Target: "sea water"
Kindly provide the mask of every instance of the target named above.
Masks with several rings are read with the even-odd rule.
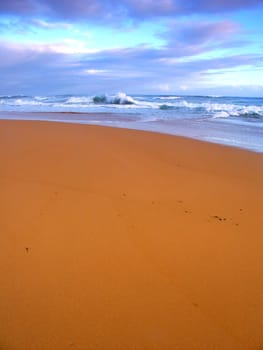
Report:
[[[263,98],[241,97],[209,96],[154,95],[128,95],[121,92],[116,94],[84,95],[28,96],[21,95],[15,96],[0,96],[0,119],[29,119],[91,124],[120,127],[158,132],[183,136],[247,149],[263,153]]]

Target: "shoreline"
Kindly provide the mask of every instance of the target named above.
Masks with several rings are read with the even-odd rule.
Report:
[[[183,137],[151,132],[98,126],[32,121],[6,121],[0,120],[0,162],[2,169],[0,177],[1,248],[0,264],[0,347],[4,349],[29,350],[96,349],[100,350],[135,349],[159,350],[188,349],[248,350],[262,347],[263,277],[262,256],[263,154]]]
[[[263,145],[262,141],[263,135],[261,129],[251,125],[238,125],[230,123],[222,123],[221,120],[214,122],[209,122],[194,120],[175,120],[170,124],[165,125],[161,122],[141,121],[140,118],[141,114],[125,112],[118,113],[110,112],[53,112],[55,111],[45,112],[38,111],[32,112],[26,112],[22,111],[16,112],[6,112],[0,111],[0,120],[7,120],[37,121],[83,125],[111,127],[121,129],[134,130],[150,132],[181,137],[210,143],[220,145],[246,150],[257,153],[263,153]]]

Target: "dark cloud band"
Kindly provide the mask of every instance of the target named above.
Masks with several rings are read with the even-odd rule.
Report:
[[[83,19],[87,18],[98,19],[104,18],[113,19],[132,18],[137,19],[149,17],[174,16],[181,15],[187,15],[197,13],[214,13],[231,11],[246,8],[250,8],[263,4],[262,0],[197,0],[158,0],[121,0],[68,0],[10,0],[8,1],[0,1],[0,13],[5,14],[9,14],[24,15],[24,14],[41,16],[42,15],[65,18],[76,19]]]

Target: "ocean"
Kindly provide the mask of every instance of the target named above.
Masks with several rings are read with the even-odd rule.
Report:
[[[158,132],[188,137],[215,143],[223,144],[263,153],[263,98],[241,97],[209,96],[154,95],[128,95],[123,93],[115,94],[85,95],[27,96],[23,95],[11,96],[0,96],[0,119],[39,120],[99,125],[118,127]]]

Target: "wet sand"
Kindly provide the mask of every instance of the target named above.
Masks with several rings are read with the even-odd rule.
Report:
[[[263,241],[263,155],[251,152],[178,137],[147,132],[81,125],[25,121],[0,121],[0,350],[142,350],[206,350],[263,349],[263,265],[262,261]]]

